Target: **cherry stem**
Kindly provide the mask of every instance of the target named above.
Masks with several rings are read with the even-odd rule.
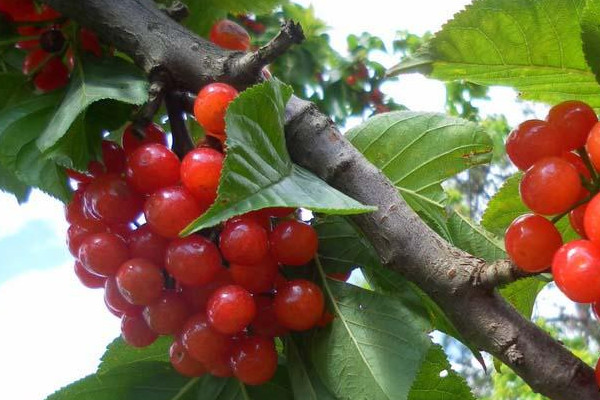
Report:
[[[195,147],[188,132],[185,122],[183,106],[180,98],[171,91],[166,93],[165,102],[173,136],[173,151],[182,159],[190,151]]]
[[[168,76],[165,72],[158,69],[156,69],[151,72],[149,79],[150,83],[148,91],[148,100],[140,109],[134,118],[133,133],[141,139],[145,138],[145,128],[152,122],[160,107],[165,97],[166,91],[169,81]]]
[[[597,185],[598,175],[595,169],[592,164],[590,159],[587,153],[584,148],[580,148],[576,150],[577,154],[579,155],[589,171],[591,175],[592,181],[593,182]]]

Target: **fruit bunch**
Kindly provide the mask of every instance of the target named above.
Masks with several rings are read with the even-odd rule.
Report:
[[[75,273],[84,285],[91,288],[104,288],[104,300],[109,311],[122,319],[122,336],[125,342],[135,347],[144,347],[153,343],[159,335],[172,335],[170,357],[173,367],[183,375],[196,376],[208,373],[221,377],[234,375],[246,384],[261,384],[270,379],[276,371],[278,359],[274,339],[292,331],[304,331],[328,322],[332,317],[324,311],[324,296],[319,286],[308,279],[286,279],[282,273],[287,268],[296,269],[310,262],[317,251],[318,241],[316,232],[310,225],[294,218],[293,208],[265,208],[232,218],[220,226],[184,237],[179,236],[180,231],[205,212],[215,200],[225,154],[211,147],[195,147],[180,160],[168,147],[166,134],[156,125],[150,124],[141,136],[130,126],[125,130],[121,146],[111,141],[102,141],[102,162],[92,162],[85,173],[70,170],[70,177],[77,187],[72,200],[66,207],[66,219],[70,224],[67,241],[69,249],[75,258]],[[216,83],[205,86],[198,94],[194,109],[196,119],[210,135],[225,140],[224,113],[238,91],[228,85]]]

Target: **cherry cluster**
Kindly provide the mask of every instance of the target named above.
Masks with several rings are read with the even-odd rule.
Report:
[[[71,34],[71,22],[46,5],[37,6],[33,0],[0,0],[0,14],[4,15],[7,20],[16,24],[16,32],[22,38],[14,44],[18,48],[27,52],[22,68],[23,74],[32,78],[35,88],[41,92],[47,92],[64,87],[68,84],[70,74],[75,65],[75,51],[81,50],[97,57],[103,56],[103,51],[97,36],[92,32],[83,28],[77,30],[77,34]]]

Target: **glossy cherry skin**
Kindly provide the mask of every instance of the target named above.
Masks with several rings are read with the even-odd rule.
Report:
[[[131,346],[140,348],[150,346],[159,336],[149,328],[142,315],[138,313],[133,315],[123,315],[121,325],[121,335],[124,341]]]
[[[508,254],[512,261],[521,269],[528,272],[539,272],[545,270],[551,265],[553,257],[556,251],[562,246],[563,242],[560,234],[554,225],[548,220],[541,216],[533,214],[525,214],[515,219],[508,228],[505,235],[505,247]]]
[[[175,339],[170,347],[169,354],[171,363],[174,369],[182,375],[189,377],[198,377],[203,375],[206,373],[206,369],[203,364],[190,356],[183,345],[180,339]]]
[[[119,290],[115,276],[106,278],[104,289],[104,300],[106,305],[109,310],[119,317],[124,314],[133,315],[141,314],[143,307],[132,304],[124,298]]]
[[[188,225],[202,214],[206,210],[199,206],[192,194],[184,188],[179,186],[174,186],[160,189],[153,193],[146,201],[144,208],[144,214],[148,224],[153,231],[158,234],[167,238],[177,238],[180,232]]]
[[[278,262],[287,265],[297,266],[305,264],[314,258],[318,247],[318,236],[315,230],[310,225],[294,220],[287,220],[278,224],[269,235],[271,253]]]
[[[324,307],[324,298],[321,289],[314,283],[310,281],[302,279],[290,280],[286,285],[279,289],[274,300],[274,309],[278,320],[281,325],[291,330],[298,331],[303,331],[312,328],[319,320],[323,313]]]
[[[26,75],[32,74],[42,63],[46,63],[35,75],[34,80],[34,84],[39,91],[46,92],[51,91],[63,87],[68,83],[69,77],[69,73],[68,69],[59,58],[38,48],[29,53],[24,60],[23,69],[23,73]]]
[[[194,114],[197,121],[207,132],[208,135],[216,136],[223,142],[225,135],[225,117],[226,111],[231,101],[237,97],[238,93],[236,89],[229,85],[221,83],[214,83],[206,86],[199,92],[194,105]]]
[[[522,200],[533,212],[545,215],[550,215],[559,214],[568,210],[572,205],[576,203],[580,195],[582,189],[580,177],[575,167],[563,159],[555,157],[549,157],[536,162],[524,175],[519,188]]]
[[[217,289],[212,295],[208,301],[207,306],[207,315],[212,327],[222,334],[231,335],[238,333],[245,329],[256,316],[256,306],[251,294],[245,289],[238,285],[229,285]]]
[[[600,123],[596,123],[592,128],[587,139],[585,147],[588,154],[592,163],[596,170],[600,170]]]
[[[595,369],[595,377],[597,385],[599,385],[600,387],[600,359],[599,359],[596,364]]]
[[[552,271],[556,285],[567,297],[573,301],[581,303],[591,303],[600,300],[600,248],[595,244],[587,240],[577,240],[565,244],[555,254],[552,265]]]
[[[204,148],[197,148],[189,152],[182,160],[180,173],[183,186],[187,188],[202,205],[206,208],[213,204],[217,196],[217,190],[224,160],[224,155],[220,152],[211,148],[202,147]]]
[[[569,212],[569,221],[571,226],[575,231],[581,238],[588,238],[585,229],[584,217],[587,209],[588,202],[577,207],[573,210]]]
[[[140,146],[127,157],[126,175],[128,183],[138,192],[144,194],[150,194],[159,189],[178,184],[180,177],[180,162],[177,156],[170,150],[164,146],[159,144],[145,144]]]
[[[233,347],[231,359],[231,364],[234,376],[246,385],[260,385],[270,380],[274,375],[277,369],[277,353],[273,339],[257,336],[251,337],[243,337]]]
[[[143,224],[128,235],[127,242],[130,252],[130,256],[133,258],[144,258],[159,266],[164,265],[166,252],[169,242],[167,239],[153,232],[147,224]]]
[[[288,329],[282,326],[277,319],[274,309],[273,300],[270,296],[264,295],[258,295],[254,297],[257,309],[256,317],[251,324],[252,332],[258,336],[271,337],[281,337],[285,335],[289,332]]]
[[[133,304],[138,305],[146,305],[150,304],[159,298],[162,293],[164,282],[164,278],[161,269],[151,262],[142,258],[136,258],[125,261],[120,267],[116,275],[117,284],[123,297]]]
[[[506,152],[511,161],[521,170],[525,171],[540,159],[552,156],[558,156],[566,150],[563,145],[562,138],[560,132],[545,121],[537,120],[529,120],[522,123],[513,130],[509,135],[506,141]]]
[[[246,30],[238,24],[229,20],[220,20],[213,25],[210,31],[210,41],[223,48],[231,50],[247,51],[250,46],[250,38]]]
[[[145,307],[143,314],[148,326],[155,332],[161,335],[166,335],[175,334],[180,331],[190,314],[190,308],[188,304],[181,294],[175,292],[169,291],[163,293],[157,300]]]
[[[97,57],[102,57],[102,52],[100,44],[97,35],[93,32],[87,29],[83,28],[80,31],[80,38],[79,36],[81,46],[83,50],[92,54]]]
[[[106,278],[107,277],[103,277],[93,274],[84,268],[82,264],[78,261],[75,261],[74,266],[74,270],[75,274],[81,283],[86,287],[92,289],[99,288],[103,288]]]
[[[241,217],[230,220],[226,223],[220,236],[219,243],[219,247],[225,259],[232,263],[247,265],[254,264],[260,262],[267,256],[269,249],[268,234],[264,227],[257,222],[252,218]]]
[[[116,235],[108,233],[92,234],[84,238],[79,248],[78,257],[84,267],[90,272],[100,276],[109,276],[114,275],[122,264],[129,259],[129,251],[124,241]]]
[[[201,286],[209,283],[223,270],[221,257],[217,247],[209,240],[199,235],[191,235],[191,236],[176,239],[171,242],[167,249],[165,264],[167,271],[180,283],[187,286]]]
[[[572,152],[564,152],[560,157],[565,160],[572,164],[577,170],[579,174],[587,179],[591,179],[591,173],[580,156]]]
[[[584,218],[584,229],[587,236],[591,241],[599,245],[600,245],[600,195],[596,194],[591,201],[587,203],[587,207],[585,211]]]
[[[599,121],[593,109],[585,103],[580,101],[572,100],[566,101],[556,105],[551,108],[546,119],[552,125],[561,133],[562,139],[566,150],[572,150],[580,148],[584,146],[588,135],[593,125]]]
[[[126,158],[124,151],[117,143],[107,140],[103,140],[101,145],[102,151],[102,156],[103,162],[107,172],[110,173],[121,174],[125,170]]]
[[[167,147],[167,138],[165,133],[160,126],[154,123],[149,123],[144,130],[144,137],[140,137],[134,132],[133,125],[128,125],[125,129],[122,140],[122,144],[126,155],[130,155],[135,149],[144,144],[152,144],[150,143],[161,144]]]
[[[7,14],[16,22],[38,22],[50,20],[60,17],[59,13],[52,9],[47,5],[41,5],[38,9],[32,0],[2,0],[0,3],[0,12],[3,12]]]
[[[86,187],[83,197],[85,209],[91,215],[104,221],[109,224],[129,223],[133,221],[140,215],[142,206],[142,198],[128,185],[126,181],[119,176],[114,174],[106,174],[98,177]]]
[[[216,290],[223,286],[234,284],[232,280],[228,269],[222,268],[210,283],[202,286],[184,286],[182,289],[182,294],[188,303],[192,308],[194,312],[205,312],[207,303],[209,299]]]
[[[254,294],[269,292],[273,287],[279,271],[277,262],[269,255],[258,263],[249,265],[235,264],[231,264],[229,269],[232,277],[235,283],[243,287]]]

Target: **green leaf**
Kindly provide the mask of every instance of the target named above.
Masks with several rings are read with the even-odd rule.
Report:
[[[17,176],[14,173],[14,172],[6,168],[0,164],[0,190],[14,195],[18,202],[21,204],[27,201],[30,192],[30,188],[19,180]]]
[[[456,211],[448,218],[448,231],[449,229],[452,244],[470,254],[483,259],[489,262],[505,258],[504,246],[501,240],[483,228],[477,225]]]
[[[120,336],[114,340],[107,346],[107,350],[101,358],[101,362],[98,368],[98,373],[105,373],[114,368],[120,367],[143,361],[158,361],[169,362],[169,348],[173,340],[170,336],[161,336],[153,344],[144,348],[137,348],[127,345]]]
[[[529,319],[531,318],[536,298],[540,291],[546,286],[547,282],[537,277],[532,277],[530,278],[521,279],[504,287],[499,290],[502,296],[522,315]]]
[[[524,0],[478,0],[456,15],[434,37],[422,53],[420,62],[404,65],[400,64],[389,71],[393,76],[407,69],[432,67],[431,77],[445,80],[464,80],[483,85],[500,85],[513,87],[519,91],[523,98],[543,101],[553,104],[566,100],[576,99],[585,101],[595,108],[600,108],[600,89],[593,73],[586,62],[582,48],[580,18],[583,13],[584,0],[565,1],[561,0],[542,0],[538,1]],[[593,39],[588,25],[585,42]]]
[[[25,93],[30,94],[32,93],[24,75],[20,73],[5,73],[0,75],[0,110],[6,106],[11,104],[18,100],[22,99]]]
[[[185,235],[215,225],[232,217],[254,210],[269,207],[284,207],[307,208],[316,212],[340,214],[354,214],[374,211],[374,207],[365,206],[334,189],[308,171],[292,163],[286,148],[284,132],[284,112],[287,101],[291,95],[291,89],[275,79],[245,90],[229,105],[226,117],[227,133],[227,152],[222,172],[217,199],[211,208],[181,233]]]
[[[84,58],[82,62],[73,74],[65,96],[59,107],[53,115],[46,128],[38,139],[37,144],[42,151],[46,151],[56,144],[61,137],[66,134],[69,129],[83,111],[95,102],[108,99],[129,104],[141,105],[147,100],[147,83],[145,78],[137,68],[121,59],[111,58],[101,60]]]
[[[598,82],[600,82],[600,4],[594,0],[586,0],[585,5],[581,19],[581,34],[583,45],[583,51],[588,65],[594,73]]]
[[[472,393],[464,378],[452,369],[441,346],[434,344],[430,348],[418,374],[411,388],[408,400],[474,400],[475,398]]]
[[[421,319],[417,318],[396,299],[340,282],[326,279],[324,272],[320,267],[320,272],[324,282],[324,293],[336,317],[328,327],[315,333],[310,344],[311,360],[323,382],[334,395],[343,399],[398,400],[406,399],[414,379],[431,343],[428,337],[424,332],[425,328]]]

